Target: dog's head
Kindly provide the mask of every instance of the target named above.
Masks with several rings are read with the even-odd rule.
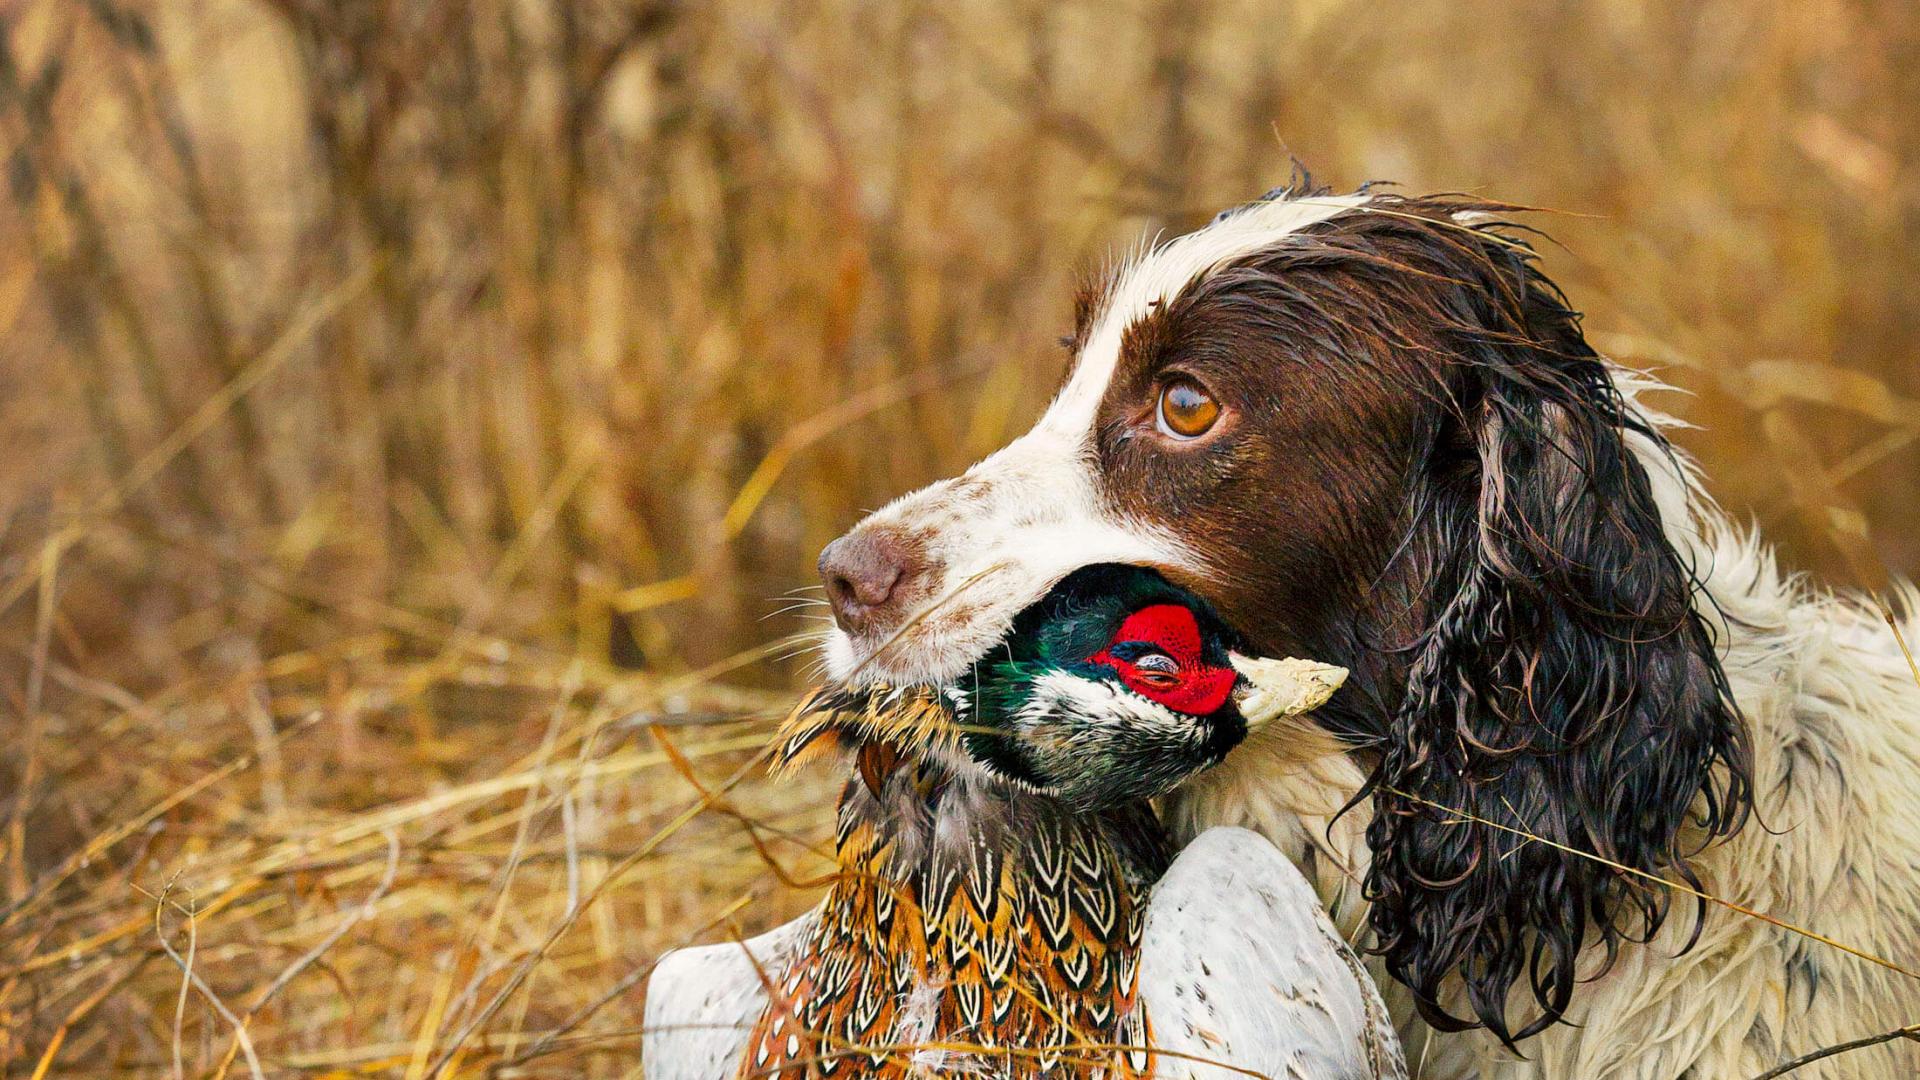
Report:
[[[1673,470],[1663,438],[1625,400],[1557,289],[1538,272],[1522,229],[1499,222],[1502,206],[1460,199],[1286,191],[1223,214],[1207,227],[1153,249],[1086,294],[1078,308],[1071,379],[1032,431],[966,472],[885,506],[825,550],[820,564],[840,629],[827,648],[832,674],[857,681],[950,684],[1003,640],[1014,618],[1074,570],[1103,562],[1147,566],[1206,598],[1261,655],[1313,657],[1352,668],[1351,682],[1318,715],[1370,768],[1371,923],[1388,965],[1439,1026],[1482,1023],[1509,1042],[1551,1023],[1569,1003],[1582,950],[1652,933],[1665,916],[1666,895],[1578,851],[1648,874],[1685,876],[1693,846],[1739,827],[1748,802],[1743,732],[1695,598],[1695,578],[1667,538],[1649,467]],[[1539,1009],[1526,1023],[1509,1023],[1509,992],[1523,979]]]

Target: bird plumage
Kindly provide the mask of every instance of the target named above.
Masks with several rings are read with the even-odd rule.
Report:
[[[1339,670],[1234,657],[1231,633],[1204,604],[1147,571],[1106,566],[1072,577],[1020,619],[1004,647],[955,687],[831,687],[807,697],[781,732],[778,759],[784,767],[833,747],[850,754],[854,766],[839,803],[835,847],[839,871],[816,913],[754,943],[681,952],[666,959],[649,988],[647,1055],[654,1075],[703,1080],[731,1077],[1084,1076],[1112,1079],[1210,1075],[1204,1061],[1274,1060],[1303,1078],[1397,1077],[1398,1049],[1375,991],[1289,863],[1254,834],[1233,832],[1196,845],[1178,861],[1149,800],[1220,760],[1256,723],[1313,708],[1339,684]],[[1216,923],[1209,896],[1223,897],[1227,922]],[[1235,697],[1258,706],[1246,716]]]
[[[1249,1074],[1281,1080],[1402,1080],[1407,1074],[1387,1010],[1357,957],[1344,945],[1299,871],[1264,838],[1243,828],[1219,827],[1202,833],[1184,848],[1151,891],[1139,945],[1136,1007],[1149,1021],[1154,1056],[1151,1075],[1162,1080],[1244,1080]],[[737,1075],[756,1022],[768,1011],[767,978],[786,970],[824,918],[824,907],[756,938],[673,952],[661,962],[651,981],[646,1011],[645,1060],[648,1080],[727,1080]],[[834,1075],[872,1076],[858,1056]],[[1055,1070],[1056,1075],[1081,1076],[1089,1070]]]
[[[1134,1007],[1145,889],[1164,872],[1170,853],[1149,809],[1138,805],[1082,816],[1043,796],[948,774],[936,765],[911,763],[891,772],[876,795],[859,779],[850,781],[841,801],[836,849],[841,870],[750,1040],[737,1075],[906,1077],[921,1069],[956,1071],[993,1066],[1004,1075],[1088,1075],[1096,1069],[1115,1079],[1149,1075],[1143,1014]]]

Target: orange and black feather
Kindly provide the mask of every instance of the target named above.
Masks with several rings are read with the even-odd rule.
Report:
[[[1010,1077],[1084,1075],[1097,1068],[1116,1080],[1151,1075],[1147,1021],[1137,1003],[1138,958],[1146,891],[1169,857],[1157,822],[1146,805],[1098,814],[1075,814],[1042,797],[1004,789],[968,793],[936,763],[902,752],[952,727],[949,715],[932,693],[824,693],[808,698],[783,730],[780,762],[786,765],[833,745],[856,755],[855,772],[841,799],[835,844],[839,869],[806,944],[776,981],[771,1002],[752,1035],[738,1073],[741,1078],[907,1077],[937,1054],[945,1065],[988,1064]]]

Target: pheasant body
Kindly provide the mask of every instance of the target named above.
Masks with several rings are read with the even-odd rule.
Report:
[[[1072,812],[1057,801],[999,781],[957,775],[922,759],[851,779],[839,803],[836,849],[840,869],[809,934],[784,972],[774,974],[773,999],[749,1041],[739,1077],[905,1077],[936,1072],[999,1077],[1084,1076],[1123,1080],[1152,1074],[1146,1018],[1137,1005],[1136,986],[1145,894],[1170,861],[1171,849],[1150,807],[1141,802],[1093,813]]]
[[[1231,652],[1233,634],[1202,601],[1143,569],[1098,566],[1077,572],[1016,620],[1006,639],[954,684],[900,687],[840,684],[807,697],[782,730],[775,759],[785,768],[831,749],[853,767],[837,807],[836,876],[814,914],[750,941],[680,951],[664,958],[648,989],[647,1071],[669,1080],[961,1077],[1143,1080],[1160,1070],[1208,1080],[1244,1072],[1210,1063],[1243,1060],[1271,1075],[1405,1080],[1383,1006],[1298,873],[1260,837],[1216,829],[1176,858],[1149,801],[1217,762],[1255,727],[1311,710],[1339,685],[1340,669],[1291,661],[1254,661]],[[1218,922],[1205,909],[1233,912]]]

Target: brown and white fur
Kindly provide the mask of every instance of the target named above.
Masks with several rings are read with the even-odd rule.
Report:
[[[888,504],[827,549],[821,562],[840,625],[826,649],[833,676],[945,685],[1001,640],[1014,616],[1074,569],[1097,563],[1145,564],[1206,597],[1265,655],[1307,655],[1352,668],[1354,678],[1315,719],[1340,740],[1331,754],[1253,742],[1177,800],[1169,818],[1189,836],[1212,824],[1244,825],[1265,834],[1300,866],[1400,1000],[1408,1062],[1422,1077],[1749,1077],[1805,1051],[1920,1021],[1920,982],[1806,937],[1644,880],[1590,857],[1680,882],[1913,969],[1920,961],[1920,691],[1874,606],[1781,573],[1768,549],[1719,511],[1662,433],[1672,424],[1641,401],[1659,385],[1598,358],[1502,206],[1466,200],[1288,189],[1138,255],[1081,300],[1071,378],[1032,431],[964,473]],[[1810,1065],[1798,1077],[1920,1076],[1920,1043],[1897,1040]],[[1203,436],[1183,440],[1155,420],[1158,396],[1172,378],[1197,381],[1222,410]]]

